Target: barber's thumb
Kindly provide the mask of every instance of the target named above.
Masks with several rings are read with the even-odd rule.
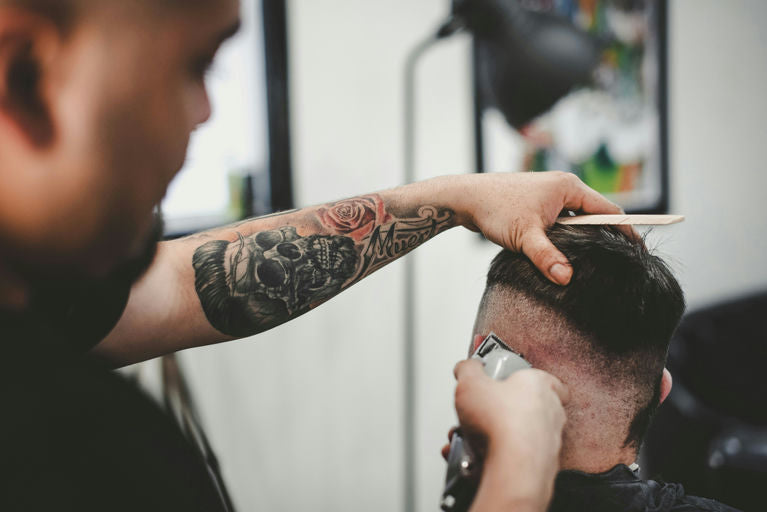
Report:
[[[568,285],[572,276],[572,268],[567,259],[550,241],[543,230],[539,228],[534,231],[531,230],[523,240],[521,250],[545,276],[554,283],[561,285]]]
[[[563,406],[567,404],[570,400],[570,392],[568,387],[557,378],[553,376],[552,384],[552,388],[559,398]]]
[[[455,365],[453,373],[456,379],[458,380],[469,377],[473,375],[484,375],[483,366],[480,362],[474,359],[467,359],[461,361]]]

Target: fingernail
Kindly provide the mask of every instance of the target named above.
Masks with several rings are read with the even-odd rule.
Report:
[[[550,267],[550,273],[558,283],[562,284],[566,284],[570,281],[571,272],[570,268],[560,263],[556,263]]]

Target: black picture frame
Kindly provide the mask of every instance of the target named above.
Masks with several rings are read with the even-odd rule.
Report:
[[[640,208],[626,208],[627,213],[660,214],[668,213],[670,192],[669,173],[669,110],[668,85],[668,0],[648,0],[648,4],[654,4],[652,13],[656,30],[657,94],[658,124],[658,159],[659,171],[658,175],[659,193],[657,200]],[[481,173],[490,171],[486,168],[485,139],[483,116],[486,110],[492,107],[483,92],[479,69],[479,51],[478,46],[475,41],[472,46],[472,65],[473,127],[474,162],[475,172]]]
[[[266,81],[267,143],[268,150],[267,171],[264,175],[243,177],[242,217],[234,218],[226,215],[185,219],[176,219],[167,225],[164,235],[164,239],[176,239],[229,223],[251,217],[294,208],[292,170],[292,157],[289,98],[289,59],[287,13],[286,0],[261,0],[264,43],[264,60]]]
[[[270,196],[271,211],[282,211],[294,208],[290,123],[289,78],[289,56],[286,0],[262,0],[267,88],[268,133]]]

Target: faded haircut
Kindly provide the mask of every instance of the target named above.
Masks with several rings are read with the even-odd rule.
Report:
[[[504,291],[525,299],[561,318],[576,335],[573,339],[587,339],[587,350],[573,364],[585,364],[603,374],[602,378],[617,385],[631,387],[637,403],[633,404],[633,416],[624,445],[639,448],[653,415],[659,404],[660,383],[670,340],[685,309],[684,295],[677,281],[664,261],[647,249],[643,240],[630,238],[612,227],[555,225],[547,231],[552,243],[569,259],[574,273],[568,286],[559,286],[546,279],[525,255],[503,250],[493,259],[488,273],[486,289],[480,307],[481,313],[495,291]]]

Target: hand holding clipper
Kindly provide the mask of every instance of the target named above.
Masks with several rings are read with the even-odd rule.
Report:
[[[458,512],[467,510],[472,502],[477,489],[481,474],[481,460],[476,451],[458,430],[452,436],[449,454],[445,489],[442,496],[441,509],[447,512]],[[490,333],[482,342],[471,357],[482,362],[486,374],[496,380],[504,380],[516,371],[532,367],[521,355],[515,352],[494,334]]]

